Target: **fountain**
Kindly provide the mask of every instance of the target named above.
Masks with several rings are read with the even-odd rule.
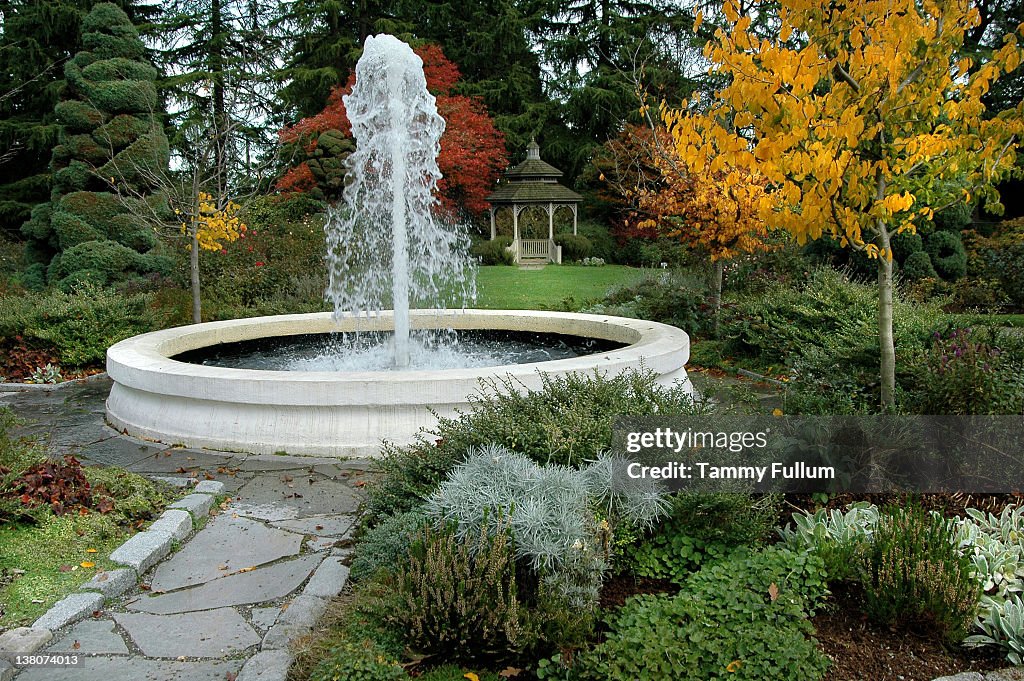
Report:
[[[329,212],[327,226],[328,296],[335,312],[212,322],[154,332],[122,341],[108,349],[107,369],[114,382],[107,404],[107,420],[121,432],[166,443],[231,451],[331,455],[375,455],[383,438],[399,443],[411,441],[419,431],[466,406],[470,395],[486,388],[481,379],[506,375],[525,390],[541,386],[541,373],[616,372],[642,365],[655,372],[660,383],[688,382],[684,366],[689,354],[689,338],[682,330],[653,322],[598,315],[526,311],[463,310],[475,293],[466,231],[437,217],[434,210],[439,140],[445,126],[426,87],[420,58],[393,36],[368,37],[357,67],[354,91],[344,99],[358,148],[350,157],[344,205]],[[263,361],[264,346],[283,348],[284,360]],[[521,339],[524,332],[549,335],[545,346]],[[510,336],[496,349],[494,335]]]

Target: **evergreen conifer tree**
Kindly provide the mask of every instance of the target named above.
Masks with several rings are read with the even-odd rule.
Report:
[[[147,62],[145,48],[127,14],[112,3],[98,3],[82,22],[83,49],[64,65],[65,86],[62,99],[55,107],[55,120],[62,128],[51,159],[52,180],[51,201],[37,205],[22,229],[37,260],[25,277],[28,283],[42,284],[44,270],[46,281],[67,288],[84,281],[105,285],[167,268],[169,261],[150,252],[158,244],[152,230],[134,216],[111,190],[116,184],[126,184],[139,200],[159,204],[161,197],[152,193],[151,177],[168,164],[168,148],[159,115],[155,68]]]

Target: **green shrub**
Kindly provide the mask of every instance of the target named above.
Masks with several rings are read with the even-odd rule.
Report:
[[[766,364],[787,363],[794,379],[786,393],[786,413],[862,413],[877,410],[879,401],[878,291],[876,285],[853,282],[847,274],[828,268],[818,268],[798,289],[779,284],[771,285],[759,296],[741,298],[723,312],[723,330],[729,354],[739,358],[749,357]],[[910,385],[914,379],[908,372],[913,360],[925,352],[942,313],[939,303],[909,303],[898,290],[894,295],[894,338],[897,356],[898,385]]]
[[[396,661],[388,657],[369,642],[358,644],[346,641],[331,650],[328,655],[315,666],[309,676],[310,681],[386,681],[407,679],[408,677],[403,667]]]
[[[967,266],[967,256],[959,233],[948,231],[936,231],[927,237],[925,241],[925,251],[930,257],[936,272],[944,279],[951,281],[961,278],[966,274]]]
[[[674,272],[666,272],[654,277],[649,277],[630,285],[615,288],[608,293],[600,305],[592,307],[588,311],[657,321],[681,328],[692,334],[701,334],[708,330],[710,323],[707,284],[691,275]]]
[[[437,426],[415,444],[401,448],[386,444],[381,458],[375,462],[379,476],[367,485],[366,508],[372,520],[412,509],[432,494],[448,472],[474,448],[493,443],[526,455],[538,462],[578,466],[611,447],[613,421],[618,416],[668,415],[701,413],[706,408],[681,387],[666,387],[657,385],[655,373],[639,368],[610,377],[598,372],[557,377],[541,375],[541,389],[524,391],[513,379],[494,379],[484,385],[484,392],[471,396],[469,410],[454,418],[442,418]]]
[[[556,244],[562,247],[562,256],[563,262],[575,262],[591,256],[593,253],[593,245],[589,239],[582,235],[576,235],[564,233],[555,235],[555,239]]]
[[[1012,340],[991,329],[955,329],[947,334],[935,333],[932,347],[918,367],[918,383],[916,394],[921,413],[961,415],[1024,415],[1024,357],[1019,353],[1007,352],[1001,345]]]
[[[935,214],[933,218],[934,227],[938,231],[943,231],[958,232],[970,225],[973,215],[974,207],[971,203],[961,202],[949,206]]]
[[[112,344],[127,337],[153,330],[157,326],[155,317],[147,307],[152,294],[127,295],[89,285],[84,285],[69,293],[53,291],[0,298],[0,343],[9,342],[18,336],[40,347],[51,348],[58,356],[62,366],[70,367],[101,364],[105,359],[106,349]]]
[[[911,281],[915,281],[926,278],[937,278],[938,274],[932,264],[931,258],[927,252],[921,251],[917,251],[909,255],[903,264],[902,273],[905,278]]]
[[[618,262],[617,257],[619,246],[607,227],[599,223],[588,221],[583,221],[578,224],[577,232],[588,239],[592,246],[592,257],[599,257],[608,262]]]
[[[905,264],[907,258],[916,253],[923,251],[924,246],[921,234],[914,232],[903,232],[892,237],[891,242],[894,259],[901,264]]]
[[[759,497],[737,493],[697,494],[680,493],[674,497],[669,517],[658,525],[654,532],[626,552],[631,571],[639,576],[669,579],[681,584],[698,568],[748,546],[757,546],[765,541],[778,516],[781,499],[773,494]]]
[[[506,525],[514,539],[515,552],[550,591],[557,594],[574,609],[592,610],[597,608],[600,586],[608,566],[614,535],[620,526],[648,529],[665,513],[667,505],[656,486],[646,481],[620,481],[626,461],[602,454],[592,463],[581,469],[555,465],[540,466],[525,456],[498,446],[487,446],[469,453],[466,460],[454,468],[426,504],[428,511],[438,522],[452,523],[458,538],[465,541],[498,525]]]
[[[709,679],[747,679],[761,681],[803,679],[821,679],[827,667],[827,659],[811,637],[813,630],[808,620],[807,600],[794,590],[783,596],[782,588],[772,597],[771,581],[759,582],[756,572],[747,574],[724,570],[699,583],[697,590],[672,596],[661,595],[633,597],[609,619],[605,641],[592,649],[578,654],[569,678],[600,681],[654,681],[669,678],[679,681],[705,681]],[[816,570],[812,560],[801,566],[813,583]],[[760,565],[753,557],[749,566],[756,570]]]
[[[408,644],[415,649],[451,662],[510,659],[535,644],[537,633],[520,601],[516,578],[515,556],[507,528],[499,525],[491,534],[484,527],[479,535],[466,541],[459,540],[451,528],[438,531],[427,526],[411,545],[407,564],[399,568],[393,582],[394,598],[389,611],[381,614],[383,619],[404,635]]]
[[[480,259],[481,264],[486,266],[495,265],[512,265],[514,262],[514,255],[507,249],[512,243],[512,237],[498,235],[494,240],[477,242],[471,249],[472,255]]]
[[[865,611],[872,619],[885,624],[916,624],[935,631],[946,642],[952,644],[962,641],[974,618],[982,587],[973,575],[974,568],[970,557],[959,552],[955,543],[955,530],[952,521],[930,513],[915,505],[908,508],[896,508],[882,515],[862,558],[863,575],[861,582],[865,589]]]
[[[371,528],[359,539],[351,566],[350,576],[355,582],[373,577],[382,571],[394,571],[407,557],[411,543],[429,521],[426,512],[420,508],[388,517],[375,527]]]
[[[1002,295],[999,297],[1008,299],[1015,309],[1024,311],[1024,217],[1000,222],[989,237],[970,231],[962,233],[967,254],[968,274],[999,282]]]

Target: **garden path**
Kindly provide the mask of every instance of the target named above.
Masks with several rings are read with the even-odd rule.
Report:
[[[360,488],[367,461],[303,457],[224,454],[164,446],[120,435],[104,424],[104,402],[111,382],[100,379],[56,390],[0,393],[0,404],[9,404],[25,422],[20,433],[39,437],[54,455],[73,454],[85,463],[115,465],[180,486],[208,479],[222,482],[228,499],[215,507],[207,523],[176,551],[145,574],[139,584],[117,599],[108,599],[101,611],[57,631],[43,652],[74,652],[85,659],[80,667],[24,669],[14,677],[19,681],[118,681],[122,679],[147,679],[151,681],[231,681],[282,679],[289,663],[287,641],[308,629],[324,611],[329,599],[340,591],[347,577],[347,544],[361,497]]]

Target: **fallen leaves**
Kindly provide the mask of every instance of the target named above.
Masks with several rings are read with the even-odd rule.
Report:
[[[80,567],[88,569],[93,568],[96,566],[95,562],[89,561],[83,561],[80,563]]]

